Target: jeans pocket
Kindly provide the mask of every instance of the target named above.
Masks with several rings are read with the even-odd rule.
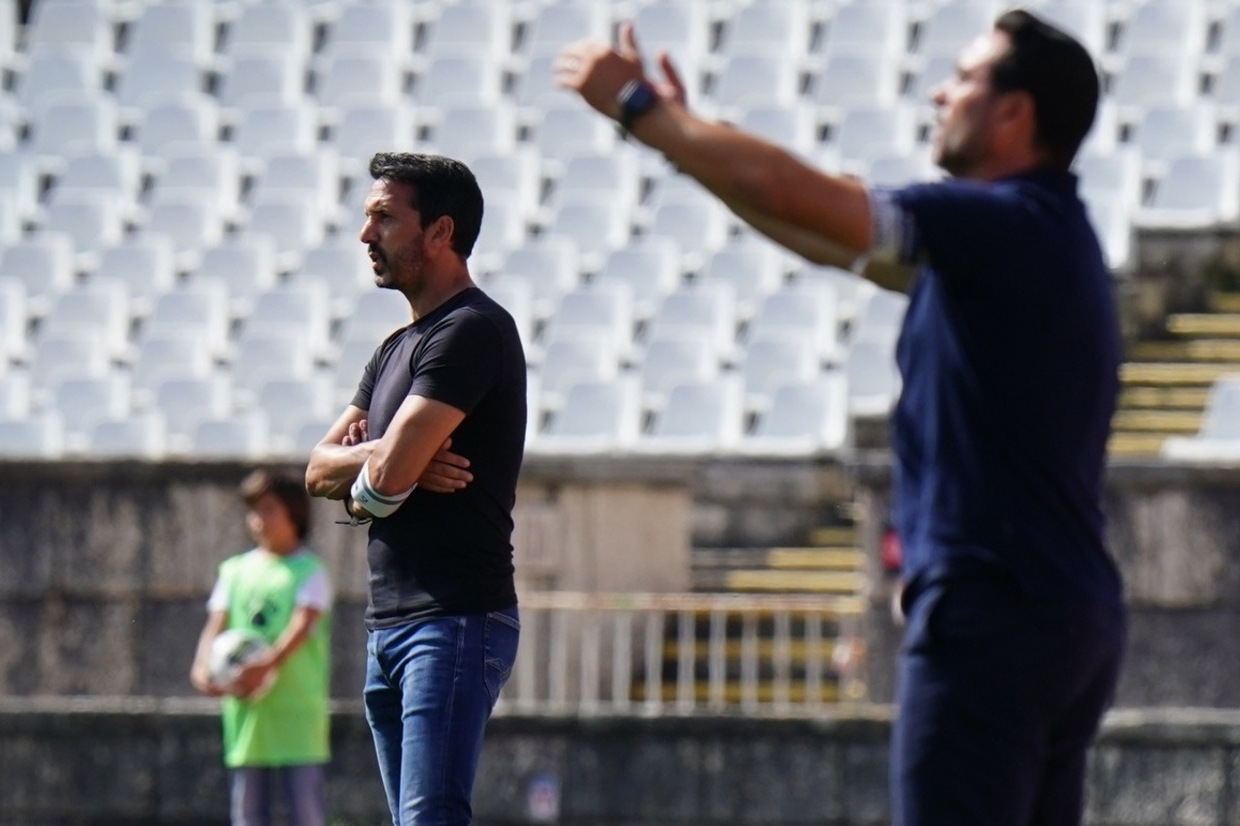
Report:
[[[484,679],[490,702],[493,707],[503,687],[511,675],[517,652],[520,624],[516,609],[491,612],[486,615],[484,629]]]

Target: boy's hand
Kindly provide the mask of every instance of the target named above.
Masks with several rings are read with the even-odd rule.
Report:
[[[228,692],[242,699],[247,699],[262,687],[269,676],[277,667],[276,662],[264,659],[243,666],[240,670],[236,679]]]
[[[200,668],[196,666],[191,671],[190,679],[194,688],[204,695],[212,697],[222,697],[226,693],[224,689],[211,681],[209,674],[205,667]]]
[[[452,493],[465,487],[473,480],[473,475],[467,469],[470,465],[470,460],[449,450],[452,442],[449,437],[432,459],[417,481],[419,488],[438,493]]]

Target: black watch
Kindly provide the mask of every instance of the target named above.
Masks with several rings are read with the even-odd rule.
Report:
[[[625,83],[618,93],[616,99],[620,112],[618,120],[622,133],[627,134],[636,119],[650,110],[660,100],[654,88],[644,81],[634,79]]]

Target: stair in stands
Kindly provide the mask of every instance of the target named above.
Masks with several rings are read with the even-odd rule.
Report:
[[[1128,360],[1121,368],[1122,388],[1109,446],[1111,456],[1157,456],[1166,438],[1198,433],[1210,385],[1222,376],[1240,372],[1240,293],[1215,292],[1210,296],[1204,312],[1176,313],[1168,316],[1165,323],[1167,338],[1136,343],[1129,348]]]

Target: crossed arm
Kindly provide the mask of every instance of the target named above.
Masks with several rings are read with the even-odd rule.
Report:
[[[306,473],[306,486],[311,495],[333,499],[345,499],[362,466],[369,460],[369,477],[372,487],[381,493],[394,494],[406,490],[416,482],[423,489],[438,493],[451,493],[464,487],[474,478],[468,470],[469,460],[450,451],[451,434],[464,418],[463,412],[449,405],[420,396],[410,396],[402,404],[382,438],[370,439],[365,411],[350,404],[311,452]]]

